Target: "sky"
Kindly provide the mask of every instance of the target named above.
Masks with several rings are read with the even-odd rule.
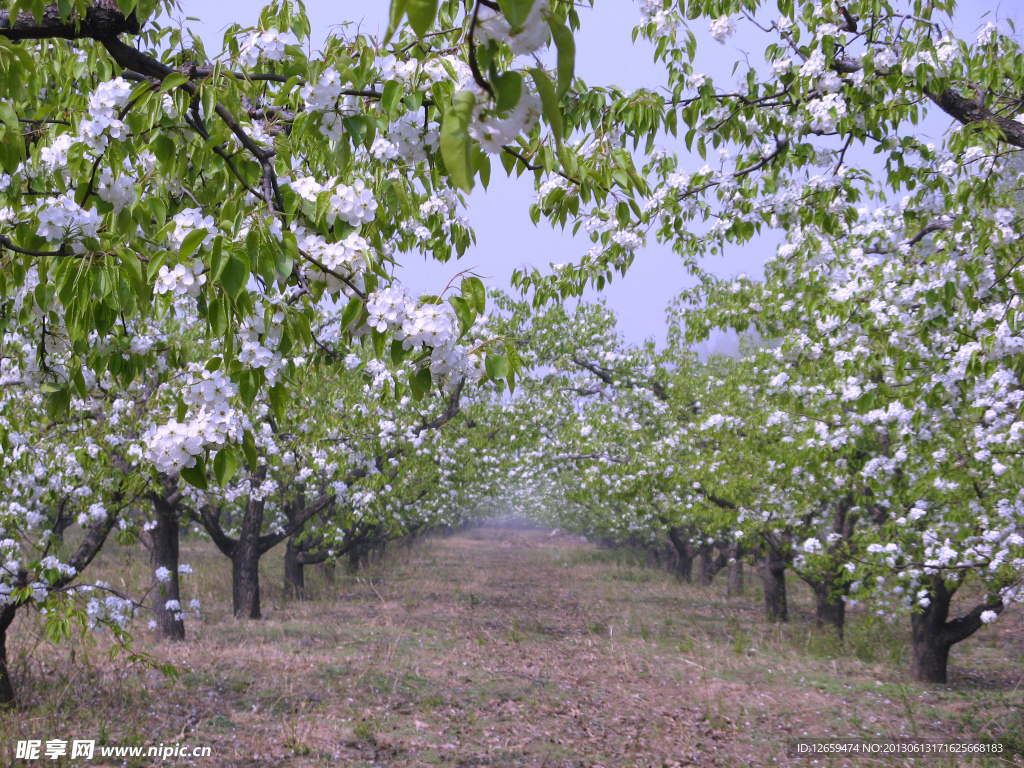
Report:
[[[492,162],[491,182],[486,192],[479,184],[468,197],[468,216],[478,240],[461,260],[442,264],[407,256],[397,277],[415,292],[438,293],[458,271],[473,268],[492,287],[507,288],[513,271],[527,264],[545,271],[549,264],[574,261],[592,247],[589,238],[551,228],[543,219],[535,227],[528,216],[535,195],[530,172],[517,179],[505,177],[499,162]],[[623,88],[654,87],[665,80],[653,59],[653,46],[640,39],[634,44],[630,38],[641,14],[633,0],[597,0],[595,8],[580,8],[581,29],[577,36],[576,73],[590,86],[617,85]],[[662,346],[665,338],[665,311],[669,303],[693,281],[669,247],[649,239],[624,278],[619,277],[600,294],[591,290],[586,298],[603,297],[619,317],[619,329],[628,343],[638,344],[649,338]],[[223,30],[232,23],[255,25],[264,0],[233,0],[229,3],[181,0],[182,16],[198,18],[202,21],[185,20],[186,26],[202,36],[209,54],[219,50]],[[324,38],[331,26],[344,21],[358,22],[364,33],[383,33],[389,1],[306,0],[314,41]],[[702,29],[694,28],[699,44],[695,69],[725,84],[731,82],[732,63],[743,57],[745,49],[760,56],[764,43],[744,40],[742,31],[722,47]],[[741,248],[734,248],[704,266],[720,276],[759,275],[779,240],[767,237]],[[960,36],[972,39],[974,30],[986,20],[1017,19],[1022,12],[1015,1],[978,0],[961,5],[955,29]],[[732,352],[736,338],[720,333],[701,346],[701,352]],[[948,120],[937,118],[922,127],[938,136],[948,125]],[[704,163],[695,155],[692,171]]]

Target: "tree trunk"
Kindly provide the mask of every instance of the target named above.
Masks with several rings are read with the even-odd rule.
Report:
[[[265,500],[254,498],[254,492],[262,482],[265,476],[265,468],[261,468],[262,472],[254,475],[252,481],[253,489],[250,493],[244,512],[238,539],[231,554],[233,583],[232,587],[233,603],[233,611],[236,618],[261,619],[259,576],[259,561],[264,551],[261,547],[260,536],[264,518]]]
[[[936,577],[931,581],[929,593],[930,604],[926,607],[919,607],[911,616],[912,640],[912,672],[915,679],[921,682],[947,683],[948,656],[952,644],[943,637],[943,627],[945,626],[953,593],[947,589],[943,580]]]
[[[287,599],[305,600],[307,596],[304,580],[304,565],[301,559],[302,552],[291,536],[286,543],[284,566],[284,594]]]
[[[816,581],[810,584],[815,595],[816,606],[815,613],[815,620],[817,628],[831,627],[835,629],[841,640],[844,632],[846,603],[842,595],[837,595],[833,579],[826,580]]]
[[[767,547],[764,554],[758,563],[758,574],[763,582],[766,617],[769,622],[788,622],[788,608],[785,575],[785,562],[781,554],[771,547]]]
[[[927,609],[923,612],[913,614],[911,618],[912,632],[912,673],[915,679],[920,682],[945,684],[948,677],[948,659],[951,646],[942,640],[940,634],[934,632],[930,626],[931,618]]]
[[[714,567],[714,550],[713,545],[705,544],[700,544],[697,549],[699,560],[698,583],[703,586],[709,586],[713,583],[713,579],[715,574]]]
[[[1002,600],[998,597],[990,598],[988,602],[978,605],[967,614],[957,619],[947,620],[952,599],[958,587],[949,588],[941,576],[935,575],[923,584],[928,590],[929,605],[923,607],[918,605],[911,617],[912,637],[912,671],[914,678],[920,682],[943,684],[947,682],[948,657],[952,646],[970,636],[983,626],[982,615],[988,612],[1001,613],[1004,608]]]
[[[7,664],[7,652],[6,648],[7,632],[16,614],[16,607],[9,604],[0,609],[0,710],[13,706],[15,702],[14,689]]]
[[[693,554],[687,537],[682,529],[677,527],[670,527],[667,534],[676,552],[675,575],[685,583],[692,583]]]
[[[319,573],[327,584],[334,584],[336,579],[336,561],[333,559],[327,559],[319,565]]]
[[[63,502],[57,511],[57,516],[53,526],[51,538],[58,552],[63,551],[64,541],[64,535],[66,531],[74,522],[74,517],[69,514],[64,514]]]
[[[744,577],[743,564],[741,560],[737,558],[732,560],[728,565],[727,570],[727,597],[738,597],[742,596],[744,589]]]
[[[169,581],[159,583],[154,591],[153,604],[154,617],[156,625],[156,636],[160,639],[179,641],[185,640],[185,631],[184,622],[178,617],[180,613],[179,548],[179,513],[177,508],[164,497],[154,496],[155,525],[150,531],[150,563],[154,572],[159,568],[166,568],[170,574]],[[178,610],[168,609],[166,603],[173,600],[179,604]]]
[[[354,574],[358,573],[363,551],[362,547],[357,545],[351,548],[348,553],[348,565],[347,569],[350,574]]]
[[[246,546],[246,542],[240,541],[232,558],[232,592],[234,617],[242,619],[261,619],[259,577],[258,571],[259,561],[259,553],[255,546]]]

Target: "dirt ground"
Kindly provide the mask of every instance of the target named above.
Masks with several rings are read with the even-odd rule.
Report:
[[[798,592],[789,627],[764,625],[754,582],[739,599],[726,599],[723,587],[691,587],[622,553],[604,552],[580,539],[541,531],[492,527],[420,542],[353,576],[311,577],[311,601],[284,603],[273,552],[263,575],[265,619],[240,623],[228,617],[230,591],[226,562],[208,547],[191,548],[186,557],[198,574],[189,588],[203,599],[205,618],[189,624],[186,643],[155,644],[140,629],[136,648],[175,664],[181,675],[173,680],[144,665],[107,657],[105,641],[88,638],[54,649],[41,641],[39,620],[20,620],[12,647],[20,709],[0,716],[0,763],[16,765],[377,766],[588,768],[631,766],[1018,765],[1024,737],[1024,627],[1016,614],[963,644],[953,662],[950,686],[920,686],[905,677],[906,629],[853,618],[845,644],[813,630]],[[897,737],[954,739],[1000,746],[1000,758],[820,759],[792,756],[789,740],[799,737],[878,739]],[[210,747],[210,757],[17,761],[13,744],[26,739],[95,739],[107,745]],[[112,569],[119,558],[114,552],[100,568]]]

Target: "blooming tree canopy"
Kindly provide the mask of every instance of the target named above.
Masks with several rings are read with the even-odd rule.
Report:
[[[944,680],[949,649],[1020,599],[1024,518],[1020,487],[1021,387],[1019,152],[1024,146],[1024,80],[1018,42],[991,23],[969,42],[953,35],[953,2],[644,1],[637,33],[653,43],[666,80],[634,93],[587,87],[575,77],[573,32],[581,19],[572,4],[539,0],[392,0],[386,39],[335,33],[314,53],[302,3],[275,2],[252,27],[231,26],[217,55],[162,20],[173,0],[11,0],[0,13],[0,354],[13,403],[43,400],[53,423],[71,423],[98,397],[141,386],[152,368],[168,365],[160,407],[139,435],[128,473],[180,478],[198,489],[263,485],[269,414],[301,419],[303,366],[366,378],[368,397],[413,398],[450,397],[476,381],[517,388],[528,346],[486,329],[486,287],[474,274],[420,296],[394,279],[394,265],[420,253],[444,262],[463,253],[473,239],[460,194],[490,179],[494,157],[508,174],[531,171],[539,193],[532,216],[587,232],[594,247],[549,271],[523,270],[514,279],[537,306],[600,287],[626,270],[647,238],[668,242],[702,282],[679,299],[675,349],[666,360],[617,347],[600,312],[580,315],[581,334],[548,339],[557,386],[531,386],[523,400],[489,403],[501,415],[484,434],[529,441],[510,457],[533,461],[528,475],[580,510],[587,492],[634,525],[759,537],[837,596],[883,591],[912,614],[918,677]],[[14,498],[4,523],[4,617],[32,598],[44,560],[19,556],[25,521],[38,514]],[[743,363],[702,369],[680,347],[717,327],[754,328],[771,346]],[[729,246],[756,244],[767,229],[783,233],[763,281],[714,278],[700,260]],[[714,46],[740,40],[753,49],[737,59],[736,82],[723,83],[697,71],[697,29]],[[189,355],[152,330],[168,318],[192,329]],[[948,619],[954,592],[973,580],[983,596],[959,618]],[[5,446],[4,472],[35,471],[25,451]],[[937,141],[923,138],[916,125],[937,115],[951,126]],[[474,433],[462,448],[493,469],[487,440]],[[36,435],[24,445],[53,439],[36,423],[4,431]],[[543,475],[557,465],[574,481],[558,488]],[[548,395],[558,398],[558,420],[542,424]],[[117,520],[96,514],[98,544]]]

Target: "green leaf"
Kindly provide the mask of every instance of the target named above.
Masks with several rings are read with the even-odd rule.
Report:
[[[532,68],[529,70],[541,98],[543,114],[551,128],[557,142],[561,144],[564,133],[563,119],[560,107],[560,101],[554,86],[546,72],[539,68]]]
[[[363,303],[361,299],[357,297],[352,297],[348,303],[342,315],[342,329],[347,330],[358,318],[363,308]]]
[[[464,335],[472,326],[475,319],[475,313],[466,299],[461,297],[450,297],[449,302],[455,311],[460,323],[460,335]]]
[[[461,288],[462,298],[466,299],[478,314],[482,314],[486,309],[486,290],[484,284],[479,278],[473,277],[468,277],[462,280]]]
[[[205,457],[201,456],[197,456],[195,466],[183,468],[180,472],[181,477],[191,485],[202,490],[208,490],[208,481],[206,471]]]
[[[575,41],[572,34],[566,26],[552,16],[548,20],[552,32],[552,36],[558,52],[557,59],[557,70],[558,76],[557,95],[560,100],[570,86],[574,78],[575,56]]]
[[[408,16],[410,25],[418,36],[422,37],[429,31],[434,24],[436,18],[438,6],[438,0],[408,0]]]
[[[213,466],[214,474],[218,483],[222,488],[226,486],[231,479],[236,473],[238,462],[234,452],[228,445],[218,451],[214,459]]]
[[[509,361],[512,372],[522,375],[523,364],[520,356],[514,345],[510,341],[506,340],[504,345],[505,349],[505,353]]]
[[[259,391],[259,382],[256,371],[252,370],[243,370],[239,376],[238,386],[239,388],[239,394],[246,407],[251,407]]]
[[[375,329],[371,331],[371,339],[376,359],[383,360],[387,338],[385,334]]]
[[[380,45],[385,47],[397,29],[405,15],[409,0],[392,0],[390,8],[389,19],[389,24],[384,39]]]
[[[514,30],[521,28],[525,24],[535,0],[499,0],[499,4],[506,19]]]
[[[286,414],[288,401],[288,392],[286,387],[282,382],[278,381],[268,392],[270,402],[273,409],[278,418],[283,420]]]
[[[509,374],[509,362],[507,358],[501,355],[493,354],[487,354],[485,361],[485,367],[488,377],[493,380],[505,379]]]
[[[429,366],[424,366],[414,373],[410,374],[409,382],[413,398],[418,402],[422,400],[423,396],[429,393],[432,382],[431,372]]]
[[[70,405],[71,395],[70,389],[66,387],[60,387],[49,394],[46,398],[45,404],[47,415],[52,419],[56,419],[67,411]]]
[[[282,281],[286,281],[291,275],[293,270],[295,261],[301,259],[301,256],[294,233],[288,231],[284,231],[282,239],[284,248],[276,248],[274,251],[274,265],[276,274]]]
[[[470,91],[461,91],[453,97],[451,105],[444,115],[440,141],[441,153],[452,181],[460,188],[468,192],[472,190],[473,184],[472,161],[472,150],[473,144],[468,133],[468,126],[472,118],[472,112],[475,105],[475,96]]]
[[[249,468],[254,470],[257,466],[259,462],[259,456],[257,451],[253,434],[249,431],[244,431],[242,445],[244,454],[246,458]]]
[[[192,256],[198,249],[207,236],[210,234],[208,230],[204,228],[202,229],[196,229],[191,232],[183,239],[179,254],[179,256],[182,260],[186,260]]]
[[[346,117],[342,120],[345,130],[352,139],[354,145],[359,145],[364,143],[367,132],[367,125],[366,118],[360,115]]]
[[[380,107],[390,118],[394,119],[396,109],[403,95],[403,90],[401,84],[395,80],[389,80],[384,86],[380,102]]]
[[[237,300],[245,288],[249,277],[249,266],[241,259],[233,255],[228,259],[221,277],[221,283],[228,292],[233,300]]]
[[[190,81],[189,78],[185,75],[179,72],[173,72],[163,79],[160,85],[160,92],[167,92]]]
[[[522,91],[522,75],[515,71],[508,71],[492,79],[497,98],[496,111],[502,113],[512,110],[519,101]]]
[[[11,105],[5,101],[0,101],[0,119],[7,127],[11,132],[20,133],[19,121],[17,113]]]
[[[221,296],[209,303],[208,312],[208,320],[211,329],[216,336],[223,336],[227,331],[230,311],[225,297]]]

